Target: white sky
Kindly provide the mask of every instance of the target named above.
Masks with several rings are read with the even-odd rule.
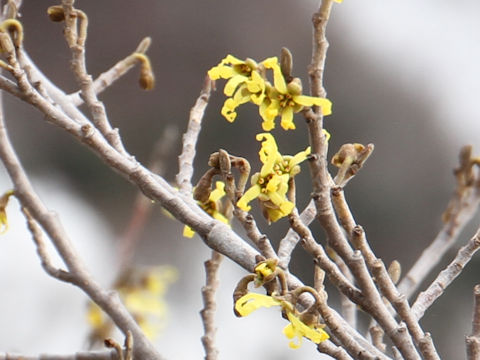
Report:
[[[454,143],[462,144],[469,143],[475,144],[480,141],[478,108],[480,91],[480,2],[473,0],[448,1],[428,0],[419,1],[409,0],[396,1],[386,0],[345,0],[341,5],[337,4],[334,15],[349,43],[360,51],[366,51],[377,58],[377,64],[382,63],[387,67],[393,69],[399,76],[399,81],[417,93],[432,100],[432,106],[438,111],[438,119],[455,136]]]

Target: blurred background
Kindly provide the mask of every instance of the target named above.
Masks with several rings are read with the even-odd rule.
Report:
[[[326,69],[326,89],[335,107],[324,123],[331,134],[330,153],[334,154],[344,142],[375,143],[375,150],[364,169],[344,190],[358,223],[364,226],[373,249],[387,264],[397,258],[406,271],[441,227],[440,218],[454,188],[453,172],[461,145],[470,144],[480,154],[477,101],[480,88],[480,24],[477,17],[480,5],[477,1],[441,2],[430,0],[421,1],[346,0],[334,6],[328,29],[329,48]],[[149,53],[158,83],[151,93],[138,88],[138,68],[129,73],[101,95],[113,126],[118,127],[128,150],[146,164],[156,144],[167,129],[185,130],[190,109],[199,93],[206,71],[228,54],[260,60],[279,54],[283,45],[293,53],[295,75],[302,78],[308,89],[307,67],[311,54],[311,16],[318,6],[318,1],[259,0],[255,1],[140,1],[76,1],[76,6],[88,14],[87,66],[95,77],[132,52],[143,37],[151,36],[153,40]],[[46,123],[42,115],[11,96],[4,95],[9,133],[22,160],[45,203],[58,214],[95,275],[107,287],[117,273],[118,243],[129,221],[137,190],[64,132]],[[0,239],[0,324],[0,351],[43,352],[74,352],[84,347],[88,328],[85,320],[86,298],[76,289],[44,276],[16,204],[8,208],[12,229]],[[158,340],[159,351],[172,359],[203,358],[200,316],[203,263],[211,253],[198,238],[186,239],[181,236],[182,226],[170,219],[156,206],[143,232],[134,257],[136,265],[175,265],[179,277],[166,296],[171,309],[168,324]],[[285,323],[271,308],[237,320],[231,310],[231,292],[244,271],[225,261],[222,266],[219,311],[218,347],[222,358],[290,359],[315,356],[314,346],[306,341],[300,352],[289,349],[281,330]],[[259,169],[257,135],[262,130],[256,109],[248,105],[241,107],[236,121],[231,125],[219,114],[224,97],[219,90],[213,94],[205,116],[196,159],[196,180],[205,172],[209,154],[221,148],[251,160],[252,170]],[[479,262],[476,258],[421,322],[425,330],[431,332],[443,359],[464,357],[464,336],[471,331],[472,287],[478,283]],[[78,90],[69,68],[70,55],[62,35],[62,25],[50,22],[45,12],[54,1],[26,1],[21,10],[25,33],[25,49],[46,75],[68,93]],[[296,117],[297,131],[273,130],[282,153],[293,154],[307,147],[307,129],[301,116]],[[174,182],[181,143],[178,136],[165,156],[165,178]],[[311,282],[311,259],[297,248],[292,268],[305,282]],[[289,226],[285,219],[269,227],[260,217],[258,223],[276,245]],[[299,189],[309,189],[308,170],[298,176]],[[478,217],[462,236],[461,245],[472,235],[478,222]],[[309,190],[297,194],[300,209],[308,202]],[[2,189],[10,188],[4,169],[0,173]],[[445,266],[455,253],[453,249],[438,268]],[[324,234],[315,226],[320,242]]]

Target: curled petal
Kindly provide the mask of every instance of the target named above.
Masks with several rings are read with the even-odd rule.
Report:
[[[245,211],[249,211],[251,208],[248,204],[254,199],[258,197],[258,196],[261,192],[261,189],[259,185],[253,185],[253,186],[249,188],[239,200],[236,205],[241,209]]]
[[[280,306],[281,302],[276,300],[271,296],[254,293],[248,293],[239,299],[235,302],[235,309],[242,317],[248,315],[254,311],[262,307],[268,308],[274,306]]]
[[[244,84],[242,84],[235,93],[233,97],[233,99],[237,105],[238,106],[247,102],[250,101],[251,95],[251,94],[248,90],[246,85]]]
[[[245,83],[248,79],[246,76],[242,75],[235,75],[230,78],[226,84],[224,88],[224,94],[228,96],[232,96],[235,91],[240,84]]]
[[[224,103],[224,105],[222,108],[221,113],[229,122],[233,122],[236,118],[237,114],[235,110],[238,105],[232,98],[228,98]]]

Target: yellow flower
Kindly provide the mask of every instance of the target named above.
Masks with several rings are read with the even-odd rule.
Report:
[[[329,336],[324,330],[317,326],[309,326],[304,323],[296,316],[292,312],[287,312],[287,316],[290,322],[283,330],[283,334],[284,333],[288,339],[298,338],[298,345],[294,341],[290,341],[289,346],[294,349],[299,348],[302,344],[304,336],[309,339],[313,342],[317,344],[328,339]]]
[[[235,309],[240,316],[246,316],[250,314],[254,311],[262,307],[268,308],[274,306],[281,306],[284,312],[285,311],[290,322],[283,330],[283,332],[289,340],[298,337],[298,344],[292,341],[289,344],[290,347],[296,349],[300,347],[303,341],[303,337],[305,337],[317,344],[328,339],[329,335],[318,325],[309,326],[304,323],[294,314],[296,311],[292,305],[285,301],[278,300],[271,296],[254,293],[247,293],[247,294],[238,299],[235,304]]]
[[[174,268],[167,266],[149,268],[145,270],[135,270],[126,272],[115,287],[120,297],[147,337],[151,339],[155,338],[161,331],[164,328],[168,312],[168,305],[165,300],[164,296],[169,285],[175,281],[177,277],[177,272]],[[87,320],[92,329],[92,333],[90,337],[95,340],[102,340],[108,336],[113,327],[111,321],[96,304],[90,302],[87,313]]]
[[[254,311],[262,307],[268,308],[274,306],[281,306],[281,301],[279,301],[270,296],[261,294],[253,293],[247,293],[247,294],[238,299],[235,304],[235,309],[242,317],[248,315]]]
[[[244,211],[248,211],[252,208],[248,205],[253,199],[258,198],[262,207],[264,215],[269,222],[274,222],[291,213],[294,207],[293,203],[287,199],[286,195],[289,189],[288,180],[294,177],[300,170],[298,164],[305,160],[310,152],[310,147],[294,156],[282,156],[279,152],[274,137],[268,133],[261,133],[256,137],[259,142],[263,140],[261,149],[259,153],[263,165],[260,172],[253,175],[251,179],[252,186],[244,193],[237,203],[237,206]]]
[[[229,225],[229,220],[220,212],[221,208],[221,199],[226,193],[224,189],[226,185],[221,181],[216,181],[216,187],[210,194],[209,198],[205,203],[199,202],[200,207],[206,212],[214,218]],[[186,224],[183,231],[183,236],[190,238],[194,236],[195,232]]]
[[[6,192],[0,197],[0,234],[4,233],[8,230],[9,226],[7,218],[6,210],[7,204],[8,206],[9,198],[15,193],[13,192],[15,191],[11,190]]]
[[[296,78],[287,84],[279,66],[277,58],[271,58],[264,61],[263,64],[266,68],[273,70],[274,82],[274,87],[267,85],[267,94],[260,106],[260,114],[264,120],[262,126],[265,131],[269,131],[273,129],[275,125],[274,120],[277,116],[281,116],[281,125],[284,130],[295,129],[295,125],[293,122],[293,114],[301,111],[306,106],[320,106],[324,116],[331,114],[331,101],[325,98],[314,97],[302,95],[302,87],[300,79]]]
[[[224,104],[221,113],[228,121],[233,122],[237,116],[236,109],[239,105],[246,103],[250,101],[258,105],[262,102],[265,95],[266,84],[264,79],[260,74],[259,66],[254,60],[246,58],[245,62],[231,55],[229,55],[222,60],[220,64],[208,71],[208,75],[212,80],[216,80],[220,78],[229,79],[224,88],[224,93],[229,97]]]
[[[344,0],[335,0],[335,2],[340,3],[344,2],[342,1]]]

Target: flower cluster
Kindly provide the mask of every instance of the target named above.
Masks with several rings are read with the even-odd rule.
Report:
[[[200,207],[206,212],[214,218],[229,225],[229,221],[221,212],[222,207],[221,204],[221,200],[225,195],[225,184],[221,181],[216,181],[216,187],[210,194],[206,202],[198,202]],[[184,226],[183,236],[190,238],[194,236],[195,232],[187,225]]]
[[[143,269],[141,270],[136,269],[125,271],[115,286],[120,297],[148,338],[153,339],[161,332],[164,327],[168,312],[167,305],[164,297],[169,285],[177,279],[177,271],[173,267],[166,266]],[[87,320],[93,330],[90,336],[90,341],[102,341],[109,336],[113,326],[111,321],[94,302],[88,304]]]
[[[305,160],[310,153],[310,146],[305,150],[300,152],[293,156],[285,156],[280,154],[274,138],[270,133],[261,133],[256,136],[258,141],[263,141],[259,155],[263,165],[260,172],[255,173],[251,178],[251,186],[237,202],[237,206],[244,211],[249,211],[251,207],[248,205],[253,199],[258,198],[262,207],[265,218],[270,222],[274,222],[291,213],[294,207],[293,203],[287,199],[287,193],[289,189],[289,182],[294,176],[300,172],[300,168],[298,164]]]
[[[299,78],[286,79],[279,64],[277,57],[267,58],[259,64],[251,59],[241,60],[229,54],[215,67],[209,70],[208,75],[213,81],[221,78],[228,79],[223,91],[228,97],[223,106],[221,113],[228,121],[233,122],[237,115],[236,111],[237,107],[247,102],[251,102],[259,107],[259,113],[263,120],[262,126],[264,131],[271,131],[275,126],[275,118],[280,115],[282,128],[286,130],[295,129],[293,121],[293,114],[299,112],[306,106],[320,106],[324,115],[331,115],[331,102],[327,99],[302,95],[302,85]],[[273,74],[273,86],[267,78],[267,70],[271,70]]]
[[[287,293],[285,289],[282,289],[283,295],[274,294],[266,295],[248,292],[245,287],[248,285],[248,280],[252,279],[252,276],[246,276],[247,281],[241,280],[236,290],[237,298],[235,302],[235,310],[237,315],[243,317],[262,307],[268,308],[274,306],[279,306],[290,322],[282,331],[288,339],[298,338],[298,342],[290,341],[289,346],[295,349],[299,348],[302,344],[304,336],[317,344],[328,339],[329,335],[323,330],[324,325],[318,322],[318,315],[314,307],[308,309],[303,312],[299,312],[293,304],[303,291],[298,291]],[[276,277],[280,277],[280,280],[284,279],[284,275],[282,271],[276,267],[276,262],[269,259],[258,264],[255,268],[255,275],[253,278],[257,287],[267,282],[273,281]],[[307,292],[315,293],[315,290],[308,288]],[[243,294],[239,298],[238,294]]]

